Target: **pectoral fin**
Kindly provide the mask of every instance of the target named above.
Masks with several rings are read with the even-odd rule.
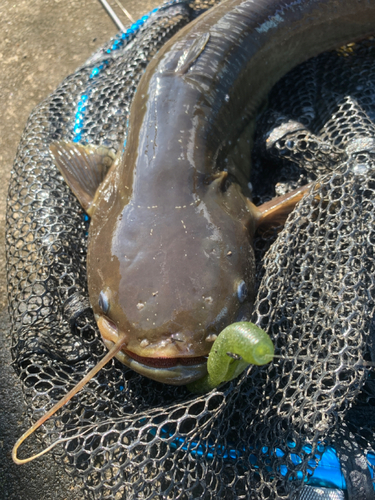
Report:
[[[256,206],[248,199],[248,207],[253,217],[254,223],[254,232],[258,229],[266,230],[271,227],[276,227],[284,224],[289,214],[292,212],[296,205],[311,188],[312,184],[310,183],[285,195],[277,197],[259,206]]]
[[[90,213],[90,209],[97,191],[104,179],[116,156],[109,149],[102,147],[88,146],[60,141],[51,143],[50,149],[56,165],[71,189],[86,212]]]

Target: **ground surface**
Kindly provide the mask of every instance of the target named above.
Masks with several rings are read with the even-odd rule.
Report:
[[[99,47],[118,31],[97,0],[26,0],[20,1],[0,0],[0,109],[0,327],[1,344],[0,361],[0,498],[16,500],[57,499],[77,500],[83,498],[81,487],[47,456],[39,460],[22,466],[13,465],[10,454],[13,444],[27,426],[25,422],[25,410],[20,385],[10,365],[10,327],[6,309],[6,288],[4,239],[7,189],[12,166],[20,136],[28,116],[34,107],[45,97],[68,75],[80,65]],[[135,20],[162,2],[161,0],[123,0],[123,4]]]

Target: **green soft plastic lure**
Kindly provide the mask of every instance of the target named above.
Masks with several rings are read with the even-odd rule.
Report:
[[[230,325],[223,330],[215,341],[208,357],[207,366],[208,374],[200,380],[187,385],[188,389],[192,392],[197,393],[207,392],[223,383],[227,382],[237,377],[251,364],[258,365],[263,365],[268,363],[273,359],[274,353],[274,345],[267,333],[251,322],[238,322]]]

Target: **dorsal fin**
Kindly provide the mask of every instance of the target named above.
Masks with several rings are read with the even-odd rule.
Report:
[[[185,74],[197,59],[204,49],[210,37],[210,33],[205,33],[194,40],[192,44],[187,51],[184,52],[178,62],[175,72],[180,75]]]
[[[101,146],[84,146],[80,144],[59,141],[51,144],[50,149],[55,161],[56,166],[86,212],[89,210],[98,188],[103,181],[116,156],[109,149]]]

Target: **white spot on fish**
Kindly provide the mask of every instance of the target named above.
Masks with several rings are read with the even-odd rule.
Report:
[[[144,339],[140,342],[140,346],[144,348],[145,347],[146,347],[150,344],[149,340],[145,339]]]
[[[139,302],[136,307],[137,307],[138,310],[142,310],[145,306],[143,303]]]
[[[159,347],[163,347],[167,345],[172,343],[172,340],[170,338],[166,338],[168,339],[165,339],[161,341],[157,344]]]

